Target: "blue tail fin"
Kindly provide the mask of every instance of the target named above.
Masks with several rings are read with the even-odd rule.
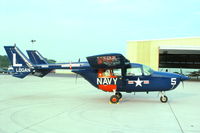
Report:
[[[38,51],[34,50],[27,50],[27,53],[32,64],[33,63],[35,65],[39,65],[37,64],[41,65],[44,64],[48,64],[48,62],[46,60]],[[32,73],[34,76],[43,77],[45,76],[53,70],[54,69],[51,69],[47,68],[49,69],[34,70],[34,72]]]
[[[25,77],[30,73],[32,72],[32,64],[26,56],[15,46],[4,46],[5,49],[9,59],[14,71],[13,76],[20,78],[24,78]]]
[[[31,62],[34,64],[48,64],[48,62],[46,60],[38,51],[34,50],[27,50],[27,53]]]

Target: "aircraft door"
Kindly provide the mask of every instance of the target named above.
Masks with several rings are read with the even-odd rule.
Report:
[[[153,71],[154,72],[150,67],[143,65],[136,65],[131,68],[127,68],[126,75],[126,80],[127,90],[130,91],[142,91],[155,90],[154,86],[152,84],[153,82],[158,83],[154,81],[158,80],[155,78],[157,77],[152,76]]]
[[[139,91],[143,91],[143,90],[148,88],[148,85],[146,84],[149,84],[148,76],[147,78],[144,74],[143,76],[143,70],[141,66],[135,66],[137,67],[127,68],[126,73],[125,79],[126,85],[126,91],[128,92]]]
[[[125,86],[123,84],[123,80],[124,80],[122,72],[122,69],[120,68],[116,69],[113,69],[113,75],[117,77],[117,90],[120,91],[124,91]]]

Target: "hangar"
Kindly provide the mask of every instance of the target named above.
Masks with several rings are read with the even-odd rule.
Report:
[[[153,40],[133,41],[128,41],[127,56],[128,59],[132,62],[144,64],[149,66],[155,70],[157,70],[160,68],[187,68],[194,69],[192,68],[199,69],[200,67],[200,37],[194,37],[190,38],[177,38],[173,39]]]

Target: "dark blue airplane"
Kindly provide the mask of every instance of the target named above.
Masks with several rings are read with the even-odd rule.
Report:
[[[49,64],[45,59],[38,51],[34,50],[29,50],[27,51],[29,59],[15,46],[4,46],[6,51],[9,59],[12,65],[14,70],[13,75],[14,77],[23,78],[30,74],[40,77],[43,77],[53,70],[56,69],[71,69],[71,71],[82,76],[84,78],[91,84],[95,87],[102,90],[106,92],[112,92],[115,94],[111,96],[110,101],[112,103],[118,103],[122,96],[121,92],[128,92],[126,93],[135,92],[146,92],[157,91],[161,93],[160,100],[161,102],[165,103],[169,100],[165,94],[165,91],[173,90],[178,86],[181,81],[187,80],[190,78],[184,75],[180,75],[173,73],[153,71],[150,67],[140,64],[134,63],[130,63],[130,61],[126,59],[123,55],[116,53],[98,55],[87,57],[88,62],[80,62],[63,63]]]

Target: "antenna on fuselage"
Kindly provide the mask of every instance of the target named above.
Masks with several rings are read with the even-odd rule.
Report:
[[[76,72],[76,78],[75,82],[77,85],[77,81],[78,75]],[[80,57],[78,60],[78,63],[80,63]]]

